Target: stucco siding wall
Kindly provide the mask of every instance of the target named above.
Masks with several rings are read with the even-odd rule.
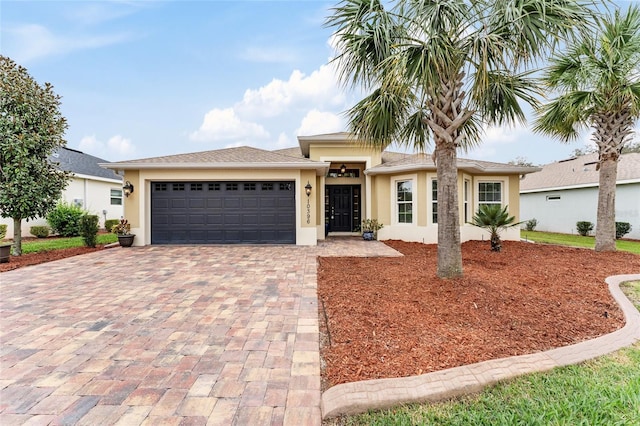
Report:
[[[554,232],[572,234],[576,234],[576,221],[588,221],[596,223],[598,190],[597,186],[589,188],[582,188],[531,193],[524,193],[520,195],[521,202],[520,211],[522,220],[537,219],[538,223],[536,230],[548,232]],[[640,239],[640,184],[617,185],[616,196],[616,221],[629,222],[633,231],[624,238]]]

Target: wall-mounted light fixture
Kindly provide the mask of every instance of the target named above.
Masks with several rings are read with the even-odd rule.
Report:
[[[346,173],[346,165],[344,164],[342,164],[340,168],[340,173],[342,174]]]
[[[134,192],[134,188],[133,184],[129,181],[126,181],[125,185],[123,187],[123,191],[125,196],[127,197],[132,193]]]
[[[306,218],[307,224],[310,224],[310,217],[311,219],[310,210],[310,197],[312,190],[312,186],[309,181],[308,181],[305,187],[305,191],[308,198],[307,197],[306,214]]]

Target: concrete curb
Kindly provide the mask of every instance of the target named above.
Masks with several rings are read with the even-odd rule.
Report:
[[[550,370],[556,367],[579,363],[629,346],[640,340],[640,313],[626,297],[619,287],[622,282],[640,280],[640,274],[610,276],[605,280],[613,297],[622,310],[626,320],[625,326],[617,331],[597,338],[572,345],[538,353],[492,360],[412,377],[372,380],[342,384],[330,388],[323,393],[321,406],[323,419],[331,418],[344,414],[348,415],[361,413],[373,409],[383,409],[401,404],[439,401],[477,392],[494,383],[526,374]]]

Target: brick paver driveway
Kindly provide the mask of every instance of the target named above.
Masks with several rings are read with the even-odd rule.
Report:
[[[112,424],[135,425],[222,424],[255,425],[270,424],[315,425],[320,423],[320,376],[316,282],[316,249],[301,247],[224,247],[152,247],[125,249],[117,248],[0,274],[0,338],[0,424]]]

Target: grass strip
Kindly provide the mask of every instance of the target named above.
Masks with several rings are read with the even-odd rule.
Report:
[[[575,247],[594,248],[595,246],[595,237],[591,236],[584,236],[567,234],[551,233],[546,232],[521,230],[520,233],[522,239],[542,243],[562,245]],[[640,254],[640,242],[628,240],[616,240],[616,246],[617,250],[630,252],[636,254]]]
[[[22,246],[23,254],[69,248],[80,247],[85,246],[82,237],[70,237],[68,238],[48,238],[23,241]],[[107,244],[117,242],[117,236],[114,234],[99,234],[97,237],[97,244]]]

